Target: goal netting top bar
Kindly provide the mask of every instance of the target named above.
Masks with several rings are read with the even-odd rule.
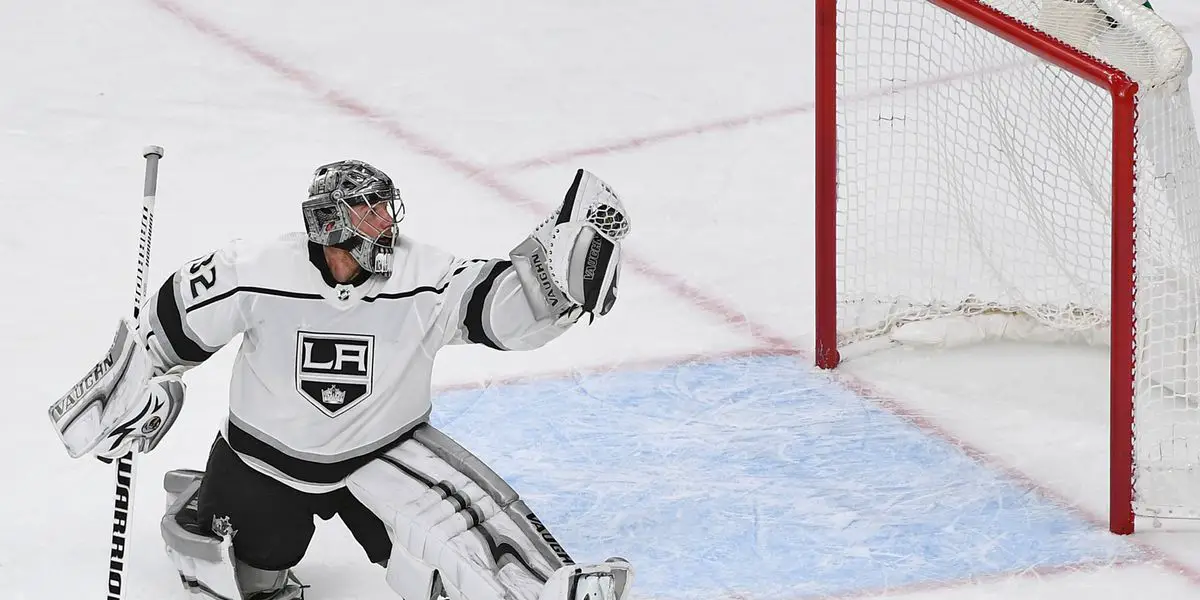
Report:
[[[1200,151],[1187,87],[1192,55],[1178,31],[1137,0],[837,0],[837,105],[836,326],[838,347],[881,336],[943,344],[964,323],[966,340],[1017,334],[1044,339],[1108,343],[1113,327],[1125,332],[1135,350],[1113,349],[1129,356],[1126,394],[1132,395],[1136,461],[1134,499],[1139,512],[1167,516],[1200,516]],[[962,16],[965,9],[984,7],[1007,15],[1014,26],[1039,30],[1065,44],[1041,49],[1020,46]],[[1125,100],[1114,96],[1084,55],[1096,58],[1136,85],[1136,96]],[[1043,58],[1054,51],[1076,57],[1060,66]],[[1118,307],[1133,305],[1113,315],[1115,289]]]

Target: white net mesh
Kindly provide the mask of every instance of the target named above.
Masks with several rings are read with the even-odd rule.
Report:
[[[838,315],[839,347],[927,323],[973,315],[1006,315],[1067,339],[1106,340],[1112,299],[1113,101],[1108,91],[924,0],[840,0],[838,15]],[[1136,368],[1129,383],[1135,390],[1135,505],[1138,513],[1165,516],[1200,516],[1200,200],[1200,155],[1186,83],[1191,55],[1176,30],[1134,0],[988,0],[982,2],[1124,71],[1139,84],[1136,136]]]

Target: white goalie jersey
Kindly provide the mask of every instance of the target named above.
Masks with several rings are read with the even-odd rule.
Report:
[[[142,309],[139,326],[146,334],[154,367],[161,370],[198,365],[239,334],[244,334],[233,369],[229,392],[229,416],[222,433],[236,452],[252,467],[302,491],[319,492],[341,487],[345,477],[393,445],[430,414],[430,377],[438,350],[447,344],[478,343],[502,350],[536,349],[564,332],[571,320],[538,319],[509,260],[461,260],[433,247],[400,236],[391,277],[372,276],[356,284],[337,284],[327,271],[320,246],[310,243],[304,234],[291,234],[264,242],[235,241],[223,249],[189,263],[168,279]]]

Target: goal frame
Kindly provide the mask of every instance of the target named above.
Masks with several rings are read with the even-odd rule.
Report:
[[[992,34],[1107,91],[1112,101],[1112,204],[1110,368],[1110,417],[1109,530],[1117,534],[1130,534],[1134,532],[1133,493],[1134,471],[1133,424],[1135,356],[1135,185],[1135,137],[1138,84],[1124,72],[977,0],[925,0]],[[837,367],[841,359],[837,343],[838,111],[838,4],[847,0],[815,0],[815,231],[815,363],[824,370]]]

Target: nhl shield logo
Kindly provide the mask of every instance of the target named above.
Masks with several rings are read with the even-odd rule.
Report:
[[[300,331],[297,338],[296,377],[297,391],[328,416],[334,418],[372,393],[374,336],[364,335],[319,333]]]

